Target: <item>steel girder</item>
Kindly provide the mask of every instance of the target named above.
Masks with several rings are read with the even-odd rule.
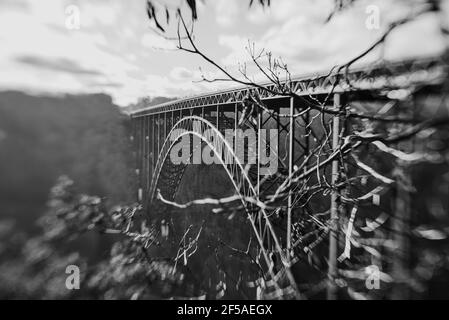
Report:
[[[397,89],[424,84],[440,83],[445,78],[447,66],[441,59],[434,58],[391,63],[379,63],[357,68],[342,69],[340,70],[293,78],[283,83],[289,86],[297,95],[301,96],[348,92],[361,91],[373,91]],[[282,97],[282,93],[275,94],[279,91],[273,83],[260,84],[267,89],[252,87],[244,87],[185,98],[153,106],[146,107],[132,112],[131,117],[135,118],[147,115],[169,112],[179,110],[210,106],[227,105],[240,102],[250,93],[257,93],[261,100]]]

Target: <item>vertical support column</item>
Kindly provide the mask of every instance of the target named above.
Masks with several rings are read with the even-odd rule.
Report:
[[[394,172],[394,176],[397,182],[395,190],[394,209],[394,217],[392,225],[393,233],[393,238],[396,246],[392,260],[392,275],[396,283],[392,290],[391,299],[394,300],[404,300],[409,299],[409,289],[406,281],[409,279],[409,229],[411,206],[411,198],[409,190],[406,189],[410,184],[410,177],[408,168],[405,164],[398,162]]]
[[[328,300],[337,300],[337,288],[335,284],[335,280],[337,276],[337,261],[338,239],[338,193],[336,190],[332,190],[331,196],[330,219],[329,247],[328,286],[327,296]],[[338,115],[333,117],[332,144],[333,151],[337,150],[339,143],[339,134],[340,120]],[[334,188],[338,178],[338,158],[332,161],[331,184]],[[340,94],[334,94],[334,110],[340,110]]]
[[[140,177],[140,155],[141,157],[140,150],[140,138],[141,140],[140,133],[140,119],[138,118],[133,118],[134,126],[134,133],[133,131],[134,137],[135,158],[135,174],[137,179],[137,183],[136,198],[138,202],[139,200]]]
[[[145,126],[145,139],[144,144],[145,142],[144,159],[144,163],[145,167],[144,174],[144,183],[143,188],[144,192],[146,192],[148,188],[149,174],[150,170],[149,169],[149,153],[150,155],[149,146],[149,126],[150,128],[149,120],[149,116],[145,116],[144,118]]]
[[[132,128],[130,140],[132,143],[133,152],[135,163],[134,165],[137,167],[137,161],[136,144],[136,136],[137,132],[136,127],[136,121],[132,116],[131,118],[131,122]]]
[[[152,172],[152,166],[153,162],[151,150],[151,144],[152,146],[151,139],[152,141],[151,132],[152,128],[151,123],[151,118],[149,115],[147,118],[147,123],[148,127],[147,132],[148,139],[147,144],[148,142],[147,153],[147,162],[148,170],[147,168],[148,173],[147,178],[147,187],[146,192],[147,192],[149,188],[151,183]]]
[[[280,146],[280,140],[281,126],[280,124],[281,118],[279,114],[279,112],[276,117],[276,128],[278,133],[277,138],[277,145]],[[278,164],[279,166],[282,161],[280,160],[281,158],[280,153],[280,149],[278,146],[278,152],[277,156],[278,160]],[[279,111],[280,113],[280,109],[278,109]]]
[[[395,179],[393,213],[394,218],[392,221],[393,237],[395,245],[392,260],[392,269],[391,273],[396,284],[392,287],[391,300],[405,300],[410,299],[410,286],[408,285],[410,277],[410,226],[412,207],[412,201],[411,192],[413,185],[410,168],[407,162],[401,160],[397,160],[393,172],[394,179]],[[416,142],[414,138],[397,143],[393,147],[408,153],[416,152]],[[411,114],[412,118],[417,120],[417,109],[416,100],[413,98]]]
[[[139,131],[139,177],[138,198],[139,203],[140,202],[142,201],[143,191],[144,179],[143,181],[144,173],[144,168],[145,136],[145,130],[144,117],[140,117],[139,120],[140,124]]]
[[[218,131],[219,129],[219,105],[217,105],[216,110],[216,127]]]
[[[308,126],[310,119],[310,111],[307,111],[303,118],[303,120],[305,124],[305,133],[306,137],[305,142],[305,146],[304,159],[306,159],[310,152],[310,140],[311,130],[309,126]],[[304,171],[308,170],[307,169],[307,165],[304,166]]]
[[[413,184],[409,166],[406,161],[397,160],[393,172],[393,176],[396,181],[394,188],[394,197],[392,205],[393,216],[392,223],[392,237],[395,244],[395,248],[392,253],[392,257],[391,274],[394,280],[395,284],[392,288],[390,298],[393,300],[405,300],[410,299],[410,288],[409,284],[410,274],[410,224],[412,208],[412,201],[411,192]],[[394,144],[392,147],[408,153],[416,152],[415,138]],[[411,108],[408,109],[413,119],[417,119],[418,112],[415,98],[413,98]],[[399,112],[395,112],[397,117]]]
[[[148,153],[149,172],[148,179],[149,183],[148,184],[148,188],[149,188],[151,184],[151,180],[153,172],[154,160],[153,148],[152,147],[154,143],[154,138],[152,134],[153,130],[152,122],[152,118],[150,114],[148,117],[148,127],[149,125],[148,134],[149,138]]]
[[[159,155],[156,152],[156,139],[155,141],[156,136],[156,132],[155,125],[156,127],[155,120],[155,116],[153,115],[151,116],[152,126],[152,142],[153,160],[153,172],[156,166],[156,162],[158,158]]]
[[[143,144],[142,159],[141,157],[142,163],[142,193],[141,200],[145,200],[143,198],[144,191],[146,187],[147,179],[147,141],[148,143],[147,136],[147,131],[148,127],[147,122],[147,116],[143,116],[142,118],[143,126]]]
[[[260,189],[260,168],[261,150],[261,144],[262,146],[261,139],[261,133],[262,127],[261,129],[262,121],[262,111],[258,111],[257,116],[257,190],[257,194],[259,199]]]
[[[161,132],[160,127],[160,113],[158,113],[157,116],[157,153],[159,154],[161,150],[160,149],[160,130]]]
[[[234,110],[234,138],[233,149],[236,156],[237,154],[237,139],[238,121],[238,115],[239,117],[238,110],[238,103],[235,103]]]
[[[164,112],[164,142],[167,136],[167,114],[168,113]]]
[[[262,115],[262,111],[259,109],[257,113],[257,157],[256,161],[257,165],[257,190],[256,188],[257,196],[257,200],[259,200],[260,190],[260,170],[261,148],[261,132],[262,118],[261,120]],[[262,237],[263,239],[263,235],[262,216],[260,211],[259,209],[258,215],[259,229],[259,233]]]
[[[294,102],[295,102],[293,97],[291,97],[290,100],[289,124],[289,137],[288,158],[289,156],[288,163],[288,170],[289,176],[290,178],[293,172],[294,150],[294,139],[295,135],[294,130]],[[286,241],[287,255],[287,259],[290,259],[291,239],[291,230],[292,208],[293,194],[291,190],[289,190],[288,200],[287,209],[287,232]],[[291,181],[289,184],[289,189],[291,188]]]

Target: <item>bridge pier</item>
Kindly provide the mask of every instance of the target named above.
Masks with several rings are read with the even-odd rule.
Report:
[[[338,223],[339,217],[338,206],[339,196],[336,185],[339,175],[339,162],[338,157],[332,161],[331,185],[334,189],[331,194],[330,215],[329,249],[328,275],[329,281],[327,295],[328,300],[337,300],[337,288],[335,282],[338,275],[337,263],[338,245],[338,231],[339,227]],[[333,152],[336,152],[339,146],[340,120],[340,115],[333,116],[332,139],[332,146]],[[341,110],[340,94],[336,93],[333,98],[334,100],[334,110]]]
[[[293,172],[294,168],[293,169],[294,163],[294,141],[295,137],[294,124],[295,123],[294,116],[294,112],[295,108],[294,104],[295,102],[294,97],[290,98],[289,115],[289,133],[288,156],[288,176],[292,177]],[[293,192],[291,189],[292,184],[290,179],[289,186],[289,191],[287,207],[287,233],[286,240],[287,256],[289,260],[291,253],[291,246],[292,219],[293,203],[292,205],[293,197]]]

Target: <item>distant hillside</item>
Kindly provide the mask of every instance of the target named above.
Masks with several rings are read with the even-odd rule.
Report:
[[[118,107],[113,104],[110,97],[102,94],[90,95],[70,95],[59,97],[32,96],[19,92],[0,92],[0,218],[11,217],[17,219],[24,227],[28,227],[31,223],[44,209],[49,190],[59,175],[66,174],[74,180],[80,191],[93,195],[105,196],[115,203],[132,201],[132,153],[129,139],[130,131],[127,116],[121,114]]]
[[[176,100],[178,98],[160,97],[153,97],[155,98],[148,97],[144,97],[139,100],[136,104],[132,104],[124,108],[123,109],[124,112],[129,113],[136,110],[142,109],[142,108],[156,105]]]

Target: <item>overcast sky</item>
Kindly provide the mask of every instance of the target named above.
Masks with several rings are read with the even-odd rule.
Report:
[[[156,35],[146,16],[144,0],[70,0],[0,0],[0,90],[14,89],[37,93],[79,93],[102,92],[112,95],[115,103],[123,106],[135,102],[141,96],[185,96],[222,88],[228,84],[197,82],[202,72],[210,76],[219,76],[218,72],[197,57],[173,49],[175,44]],[[247,0],[206,0],[199,8],[199,20],[195,27],[196,38],[200,47],[214,59],[233,70],[238,62],[247,61],[248,57],[245,48],[249,40],[255,43],[256,48],[268,48],[277,56],[281,56],[294,74],[299,74],[320,71],[347,60],[376,40],[389,22],[409,13],[411,0],[386,1],[362,0],[353,8],[337,16],[327,24],[323,23],[333,7],[332,0],[273,0],[270,8],[253,7],[249,9]],[[438,32],[438,21],[433,15],[427,15],[409,26],[397,30],[388,42],[384,53],[387,58],[393,59],[434,54],[443,49],[443,43]],[[380,11],[380,29],[367,28],[366,23],[369,16],[366,9],[374,4]],[[67,19],[72,11],[67,11],[69,5],[76,5],[80,12],[80,29],[69,29],[66,25]],[[182,1],[174,0],[159,0],[173,6]],[[447,14],[449,1],[445,1]],[[371,59],[380,56],[378,51]]]

